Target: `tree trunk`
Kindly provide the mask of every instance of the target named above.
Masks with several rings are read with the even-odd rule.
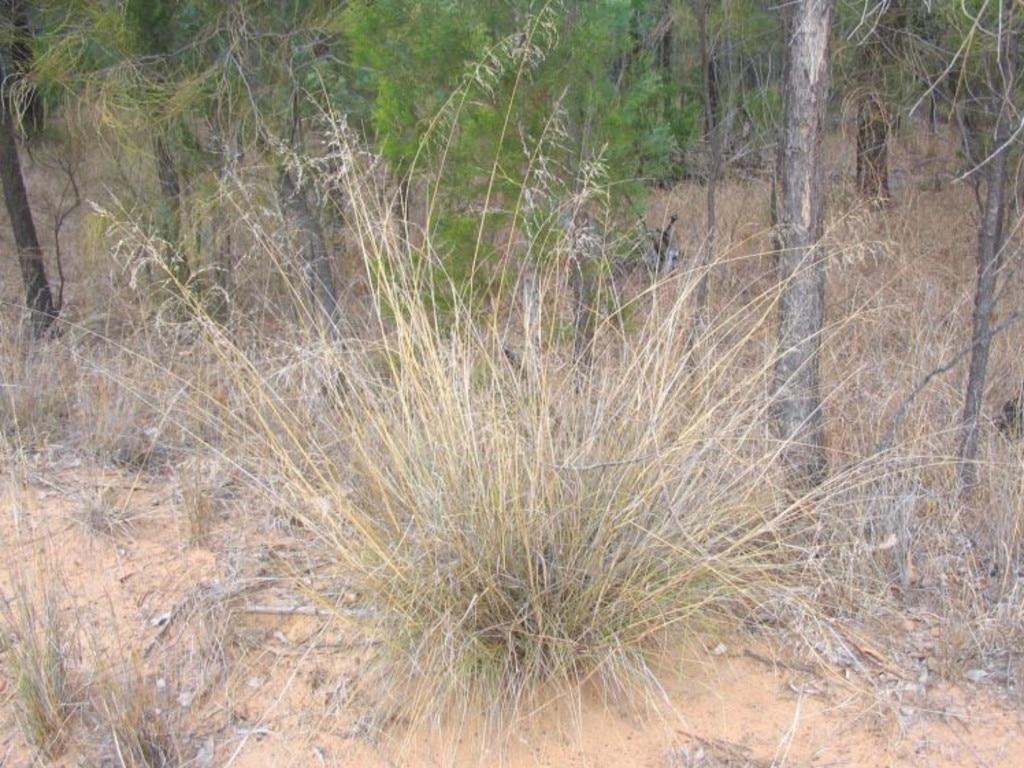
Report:
[[[863,198],[874,201],[887,201],[890,196],[888,180],[888,154],[889,122],[886,112],[877,95],[869,92],[864,94],[859,101],[857,117],[856,178],[857,191]]]
[[[203,281],[202,288],[207,297],[204,302],[207,312],[216,323],[225,324],[231,315],[232,277],[235,261],[232,227],[223,227],[224,209],[215,205],[206,210],[201,252],[210,255],[209,271],[211,276]],[[217,121],[211,121],[214,133],[214,144],[218,158],[217,172],[218,182],[221,188],[227,188],[237,182],[238,165],[243,154],[237,143],[237,136],[231,131],[223,131]]]
[[[978,474],[976,462],[979,442],[979,419],[983,398],[991,340],[991,322],[995,304],[996,278],[1001,265],[1005,233],[1004,225],[1009,147],[1014,129],[1016,110],[1014,98],[1021,31],[1014,11],[1007,10],[1003,20],[998,59],[998,80],[994,79],[988,84],[1000,104],[994,134],[994,148],[986,167],[987,186],[983,217],[979,226],[977,260],[977,281],[973,317],[972,350],[965,395],[958,455],[961,487],[966,490],[977,484]]]
[[[702,100],[705,119],[705,132],[710,154],[706,184],[706,231],[699,258],[700,277],[695,290],[695,304],[696,328],[699,335],[707,327],[709,310],[709,269],[715,258],[715,244],[717,232],[717,215],[716,211],[717,187],[722,165],[722,143],[723,137],[719,121],[717,81],[714,62],[707,31],[707,22],[711,4],[710,0],[694,0],[694,11],[697,17],[699,42],[702,70]]]
[[[34,55],[33,44],[34,32],[27,5],[23,0],[4,0],[12,21],[10,51],[10,70],[11,82],[4,80],[4,89],[15,88],[17,105],[12,104],[11,114],[20,115],[22,132],[27,136],[39,134],[43,131],[45,122],[43,103],[37,89],[33,86],[24,84],[25,77],[30,74],[34,64]]]
[[[166,242],[164,257],[166,268],[176,287],[183,290],[191,281],[191,271],[187,260],[180,247],[181,221],[181,192],[180,181],[174,161],[166,142],[162,136],[157,135],[154,141],[154,151],[156,158],[158,181],[161,194],[161,202],[158,225],[160,237]]]
[[[823,229],[824,201],[821,144],[829,92],[829,45],[832,11],[832,0],[797,0],[788,5],[785,16],[787,40],[783,128],[779,158],[778,221],[774,232],[781,289],[779,343],[773,381],[773,415],[779,438],[783,441],[781,456],[795,479],[816,483],[824,479],[827,470],[820,388],[819,355],[824,324],[825,294],[824,252],[820,244]]]
[[[305,274],[310,296],[315,308],[316,322],[323,321],[328,335],[335,335],[337,331],[338,309],[337,292],[325,239],[320,223],[311,210],[304,190],[299,187],[289,171],[283,169],[280,174],[280,193],[283,209],[305,241],[303,245]]]
[[[23,177],[15,130],[15,117],[9,95],[6,91],[0,99],[0,180],[18,255],[19,266],[26,291],[26,303],[31,315],[31,326],[34,337],[38,338],[44,336],[58,316],[59,308],[55,304],[46,274],[42,251],[33,219],[29,200]],[[0,65],[0,79],[6,82],[6,73]],[[6,2],[3,11],[10,12],[11,4]]]
[[[661,6],[658,10],[655,25],[658,35],[654,42],[654,59],[666,82],[671,82],[673,73],[674,31],[673,8],[673,0],[663,0]],[[662,107],[666,112],[672,108],[672,95],[666,90],[663,99]]]

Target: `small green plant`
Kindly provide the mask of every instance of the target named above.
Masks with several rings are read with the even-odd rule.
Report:
[[[16,720],[27,741],[50,758],[56,758],[64,752],[67,744],[70,718],[74,710],[73,697],[69,680],[68,663],[74,651],[72,634],[61,615],[57,596],[52,589],[44,588],[41,595],[35,596],[28,586],[22,583],[16,586],[13,600],[4,600],[0,615],[3,633],[8,639],[6,654],[14,683],[14,708]]]

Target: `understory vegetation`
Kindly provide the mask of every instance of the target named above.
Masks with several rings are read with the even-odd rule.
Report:
[[[833,193],[852,204],[832,217],[834,315],[828,329],[828,423],[834,471],[823,485],[794,491],[786,479],[770,427],[767,360],[778,297],[759,221],[767,201],[764,182],[739,182],[726,189],[722,216],[733,234],[714,269],[710,323],[697,329],[692,306],[701,274],[688,266],[662,277],[643,266],[608,276],[605,291],[616,300],[597,304],[588,355],[578,355],[569,257],[541,262],[491,306],[422,301],[437,279],[421,267],[430,257],[430,239],[398,225],[382,189],[354,170],[345,180],[354,289],[338,328],[324,327],[301,282],[282,278],[285,222],[271,209],[243,210],[253,249],[238,271],[239,296],[252,289],[253,309],[217,323],[191,295],[152,290],[165,279],[160,259],[126,272],[117,255],[145,245],[131,221],[101,211],[92,259],[111,261],[113,293],[92,292],[79,317],[68,311],[61,336],[40,346],[23,343],[13,306],[5,313],[4,461],[13,478],[42,477],[73,458],[134,477],[163,476],[175,489],[182,547],[210,547],[230,558],[238,531],[293,531],[294,552],[280,567],[331,621],[367,631],[374,639],[375,719],[446,720],[486,710],[494,728],[592,682],[611,699],[641,707],[658,698],[660,661],[682,638],[757,630],[798,638],[798,652],[835,660],[849,652],[847,621],[870,633],[895,623],[927,626],[933,671],[954,680],[999,663],[1020,643],[1020,446],[987,427],[982,490],[969,501],[961,499],[949,446],[959,400],[956,371],[934,379],[893,422],[907,394],[964,346],[968,266],[946,243],[971,243],[948,214],[965,191],[908,192],[897,211],[862,208],[838,180]],[[5,667],[18,677],[19,718],[30,741],[51,752],[66,743],[80,718],[110,718],[111,733],[139,733],[122,722],[130,715],[161,735],[185,725],[153,726],[146,705],[95,692],[84,711],[74,685],[107,685],[142,696],[154,683],[130,642],[117,651],[124,661],[102,675],[74,623],[56,622],[53,600],[78,589],[55,569],[43,578],[44,603],[27,586],[5,596]],[[78,528],[111,543],[143,535],[145,512],[98,490],[83,498]],[[699,189],[678,189],[661,204],[693,214]],[[1018,372],[1010,355],[998,357],[999,384],[1008,395]],[[241,500],[225,507],[215,493],[227,481]],[[546,230],[553,253],[570,253],[571,242]],[[9,584],[23,583],[25,568],[8,557]],[[56,668],[52,650],[85,645]],[[223,664],[230,658],[219,641],[203,647]],[[209,604],[198,616],[231,621]],[[338,604],[339,583],[355,602]]]
[[[705,223],[710,147],[697,138],[685,152],[669,138],[697,131],[695,110],[657,109],[665,84],[643,69],[633,102],[601,94],[602,118],[551,92],[544,56],[589,77],[617,50],[606,38],[592,62],[561,48],[552,5],[519,37],[464,41],[477,65],[424,116],[403,112],[402,76],[437,53],[410,48],[410,61],[376,61],[369,31],[351,53],[361,67],[388,74],[364,116],[387,140],[331,107],[322,56],[303,70],[313,46],[289,61],[307,76],[300,89],[289,83],[291,118],[274,125],[281,94],[255,89],[235,135],[223,129],[248,81],[221,83],[224,112],[201,122],[180,102],[159,135],[172,145],[220,146],[224,154],[197,170],[171,205],[159,165],[159,139],[114,140],[116,126],[102,125],[103,144],[67,113],[23,160],[46,249],[63,253],[64,302],[52,334],[34,338],[11,260],[4,260],[0,315],[0,463],[6,475],[0,581],[0,664],[24,740],[51,760],[69,752],[94,765],[153,766],[202,762],[216,736],[200,728],[207,716],[259,736],[262,720],[243,711],[245,690],[272,684],[245,671],[287,633],[260,620],[301,617],[317,623],[299,660],[358,653],[352,690],[328,689],[329,672],[298,667],[355,738],[467,720],[482,713],[490,733],[505,733],[553,704],[595,689],[605,703],[642,713],[656,709],[680,647],[756,635],[802,660],[862,674],[865,647],[917,680],[1014,682],[1024,637],[1024,446],[1000,406],[1021,391],[1018,312],[996,316],[975,486],[964,491],[956,450],[969,350],[980,188],[967,178],[950,128],[909,120],[892,134],[891,199],[866,199],[857,192],[849,119],[826,135],[827,314],[820,355],[828,473],[817,484],[795,480],[782,457],[790,446],[774,429],[773,372],[782,295],[772,238],[771,145],[764,137],[778,94],[762,89],[748,155],[721,174],[712,252]],[[132,545],[159,540],[168,546],[174,607],[156,609]],[[1019,231],[1009,229],[999,307],[1020,304]],[[368,5],[345,23],[359,29],[386,23]],[[230,155],[224,141],[242,136],[251,150]],[[114,123],[118,91],[99,100]],[[651,145],[615,143],[644,134]]]

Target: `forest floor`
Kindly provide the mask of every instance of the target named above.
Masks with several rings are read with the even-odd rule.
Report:
[[[2,561],[29,581],[46,576],[72,591],[82,669],[136,647],[142,655],[125,654],[125,680],[140,666],[153,689],[126,694],[146,700],[174,733],[151,732],[155,743],[168,745],[168,765],[219,766],[405,766],[470,765],[623,767],[898,766],[1008,766],[1024,764],[1024,720],[1019,685],[1013,670],[968,671],[958,684],[931,677],[926,662],[937,640],[926,616],[908,616],[901,626],[889,628],[842,627],[846,653],[815,659],[789,646],[780,634],[721,627],[664,654],[664,696],[642,713],[606,704],[584,691],[577,706],[555,701],[527,720],[502,743],[480,740],[480,723],[411,731],[398,722],[369,728],[376,692],[364,684],[375,641],[353,620],[347,625],[335,615],[317,615],[315,606],[276,565],[303,534],[283,526],[257,534],[238,527],[230,510],[240,503],[230,487],[219,489],[220,509],[206,546],[185,546],[172,482],[159,474],[89,470],[72,461],[40,460],[9,479],[4,494]],[[0,677],[0,765],[12,768],[39,764],[15,722],[13,680]],[[124,529],[100,536],[82,520],[97,499],[119,508]],[[78,734],[75,742],[94,754],[115,752],[108,733],[86,719],[71,724]],[[73,748],[53,765],[78,766],[84,756]],[[80,668],[75,686],[95,685]]]
[[[347,588],[330,549],[299,503],[273,465],[282,454],[266,453],[262,474],[244,469],[246,452],[263,450],[273,435],[231,430],[251,403],[216,348],[176,338],[134,288],[135,274],[88,245],[85,207],[69,219],[68,297],[63,318],[71,331],[34,352],[1,337],[0,471],[0,768],[44,765],[227,768],[492,766],[710,768],[1024,765],[1024,616],[1022,450],[992,430],[991,418],[1024,378],[1024,333],[1016,324],[994,339],[983,445],[983,489],[970,504],[956,497],[951,452],[962,401],[963,365],[931,380],[900,425],[900,461],[877,469],[876,449],[906,393],[961,351],[970,334],[977,215],[972,192],[948,171],[956,149],[936,138],[902,138],[894,153],[894,202],[882,210],[862,205],[852,193],[850,142],[833,136],[829,192],[829,326],[823,358],[830,457],[839,481],[815,508],[820,532],[835,524],[837,560],[824,588],[818,627],[725,611],[667,646],[656,661],[660,691],[641,709],[601,697],[589,685],[525,712],[501,736],[474,714],[431,726],[390,718],[374,663],[387,639],[370,626],[364,594]],[[768,188],[762,179],[735,179],[720,190],[719,244],[724,255],[712,275],[712,306],[726,314],[753,301],[774,283],[766,231]],[[56,639],[42,635],[40,648],[57,647],[66,669],[52,759],[28,744],[25,725],[26,692],[14,660],[46,623],[47,599],[55,600]],[[655,197],[652,225],[677,212],[684,254],[696,254],[703,232],[703,188],[685,185]],[[323,381],[303,391],[301,345],[270,351],[263,381],[288,388],[287,397],[322,396]],[[239,302],[282,298],[257,258],[238,265]],[[4,328],[18,328],[22,298],[12,258],[0,265]],[[1002,280],[998,322],[1024,303],[1017,255]],[[759,355],[770,344],[773,314],[741,340]],[[38,161],[28,168],[30,188],[56,191],[58,183]],[[367,295],[366,283],[346,274],[343,304]],[[762,407],[762,392],[753,386],[752,412]],[[326,410],[323,441],[335,440]],[[261,340],[275,339],[275,328],[260,327]]]

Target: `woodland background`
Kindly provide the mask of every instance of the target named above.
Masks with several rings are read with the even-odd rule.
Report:
[[[377,695],[361,694],[357,735],[483,711],[496,732],[548,697],[595,683],[605,697],[638,705],[659,695],[657,660],[683,636],[763,632],[826,664],[879,644],[912,677],[1016,685],[1022,636],[1021,310],[1019,49],[1024,7],[1013,1],[808,0],[780,5],[758,0],[215,2],[5,0],[1,7],[0,180],[8,213],[0,313],[0,453],[10,478],[0,643],[11,711],[28,745],[55,760],[73,753],[134,766],[199,761],[194,732],[248,652],[243,625],[269,594],[286,602],[270,613],[358,631]],[[159,620],[116,596],[83,598],[102,575],[67,570],[70,539],[24,489],[54,487],[70,499],[73,535],[115,553],[157,534],[139,499],[167,490],[158,538],[175,540],[181,558],[209,552],[211,569]],[[81,627],[109,621],[102,640]]]

